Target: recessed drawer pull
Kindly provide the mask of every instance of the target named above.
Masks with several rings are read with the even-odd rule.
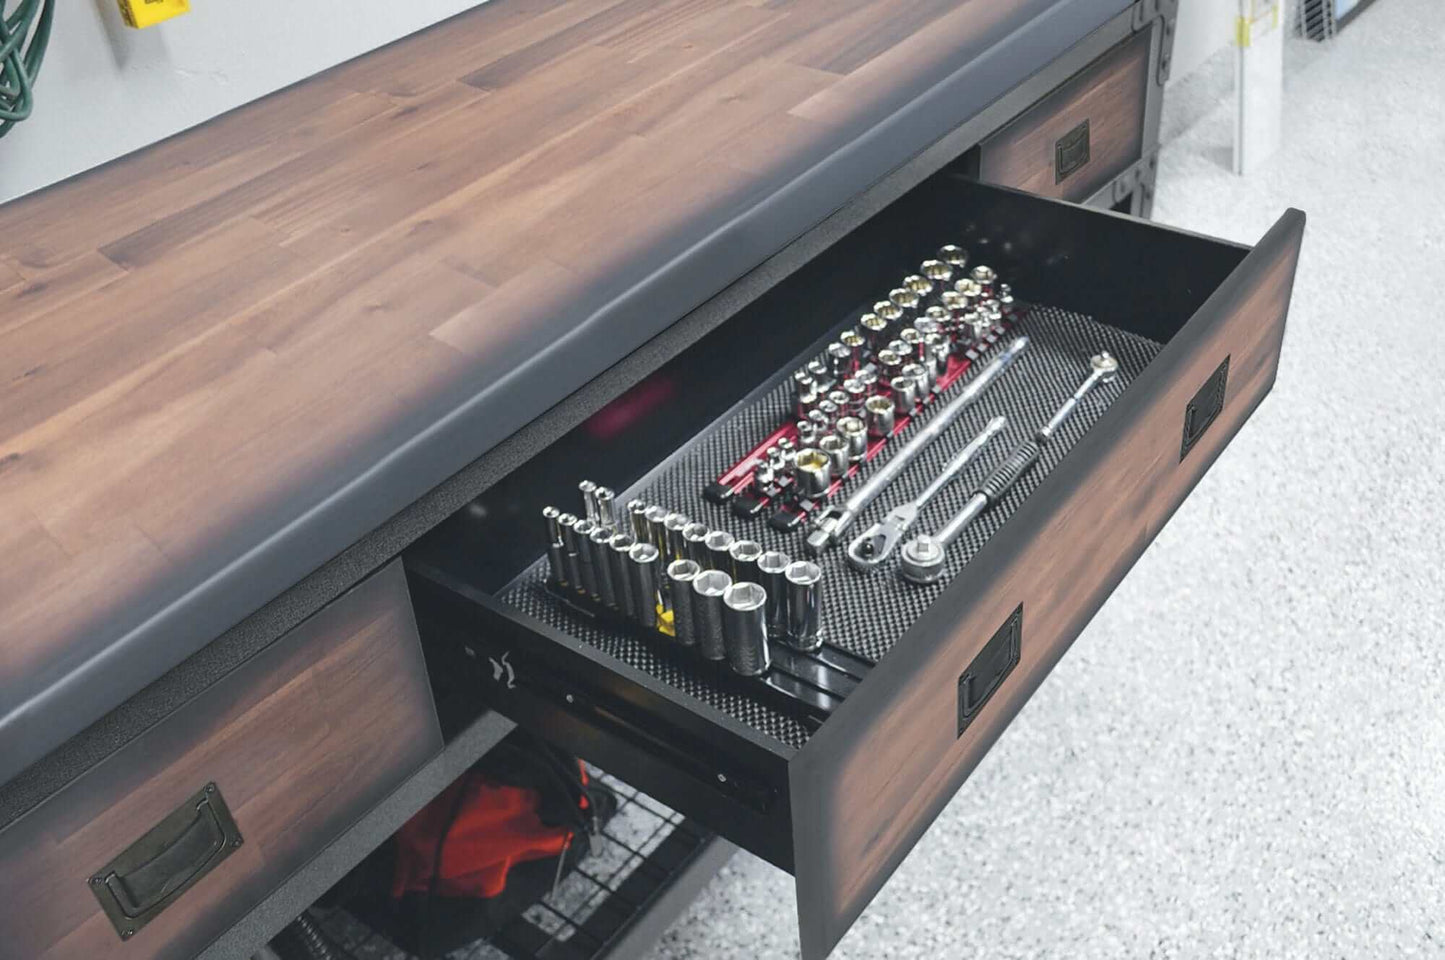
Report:
[[[216,783],[209,783],[89,879],[91,888],[121,939],[126,941],[243,844],[243,840]]]

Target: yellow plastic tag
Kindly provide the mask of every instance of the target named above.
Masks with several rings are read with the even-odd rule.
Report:
[[[119,0],[120,9],[126,25],[135,28],[145,28],[188,12],[190,12],[190,0]]]

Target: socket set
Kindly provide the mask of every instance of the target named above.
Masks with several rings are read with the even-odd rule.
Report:
[[[975,267],[962,281],[948,282],[967,262],[962,251],[947,246],[860,319],[845,322],[630,488],[625,505],[612,490],[583,481],[578,514],[544,510],[549,555],[507,593],[525,610],[786,742],[799,742],[833,711],[1160,349],[1154,342],[1046,304],[1020,305],[990,267]],[[897,364],[899,342],[936,358],[920,377],[917,363]],[[828,398],[841,388],[848,404]],[[719,476],[717,463],[735,464]]]
[[[548,574],[545,585],[555,598],[578,613],[618,629],[630,630],[667,655],[688,659],[712,673],[713,678],[763,696],[782,708],[820,723],[866,675],[870,664],[843,649],[827,646],[823,632],[823,569],[810,559],[795,560],[781,552],[691,520],[680,513],[635,498],[619,510],[613,490],[584,479],[578,486],[583,505],[579,516],[548,505],[542,511],[547,537]]]
[[[735,515],[748,519],[767,515],[770,526],[781,531],[796,530],[879,455],[913,421],[943,401],[943,397],[1027,310],[1015,301],[1011,289],[989,265],[980,264],[965,273],[969,257],[961,247],[949,243],[902,281],[793,376],[795,419],[786,420],[702,490],[712,503],[730,504]]]

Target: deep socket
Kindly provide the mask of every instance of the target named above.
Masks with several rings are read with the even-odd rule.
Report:
[[[617,606],[617,592],[612,573],[610,542],[614,532],[605,526],[597,525],[588,538],[588,546],[597,584],[597,595],[602,602],[610,606]]]
[[[644,514],[647,526],[647,536],[638,538],[656,546],[660,555],[665,555],[668,550],[668,536],[665,522],[671,511],[659,505],[649,505]]]
[[[787,635],[788,625],[787,607],[788,587],[785,572],[792,561],[788,555],[777,551],[768,551],[758,558],[757,567],[759,581],[767,592],[766,617],[768,636],[773,639],[782,639]]]
[[[664,525],[666,537],[666,549],[663,554],[665,561],[669,563],[673,560],[688,558],[688,546],[683,537],[683,532],[691,521],[685,516],[679,513],[674,512],[668,514],[664,520]]]
[[[616,509],[616,494],[610,487],[598,486],[594,492],[594,497],[598,512],[597,522],[608,530],[615,532],[618,528],[618,521]]]
[[[609,566],[616,602],[616,608],[629,617],[634,616],[635,602],[632,594],[629,551],[637,542],[634,536],[626,532],[616,532],[608,539]]]
[[[728,660],[733,672],[743,676],[758,676],[766,672],[770,665],[766,624],[766,590],[756,582],[735,582],[726,589],[723,599],[724,637]]]
[[[693,579],[693,613],[696,630],[696,645],[699,652],[705,659],[716,661],[724,660],[727,654],[723,622],[723,596],[732,584],[732,577],[724,571],[715,569],[701,572]]]
[[[582,585],[578,539],[575,527],[580,519],[574,514],[562,512],[557,521],[561,531],[563,546],[563,562],[566,573],[565,582],[572,590],[582,591]]]
[[[583,519],[598,522],[598,507],[596,496],[597,483],[589,480],[583,480],[578,483],[578,489],[582,499],[584,509],[582,515]]]
[[[710,529],[703,523],[695,521],[686,526],[683,531],[683,539],[687,547],[686,557],[696,562],[705,569],[708,563],[708,555],[705,545],[705,541]]]
[[[564,555],[565,548],[562,537],[562,530],[558,520],[561,512],[555,507],[546,505],[543,509],[543,515],[546,526],[547,546],[550,575],[554,582],[565,586],[567,573]]]
[[[822,600],[822,569],[818,564],[807,560],[800,560],[789,564],[784,573],[788,586],[788,624],[787,637],[789,644],[799,650],[810,651],[818,649],[823,641],[821,614]]]
[[[634,618],[646,628],[655,629],[657,625],[657,603],[658,599],[660,552],[654,543],[640,542],[633,545],[628,552],[630,584],[632,596]]]
[[[649,540],[650,536],[650,530],[645,516],[648,505],[642,499],[633,499],[628,502],[626,507],[631,533],[637,541],[642,542]]]
[[[708,554],[707,567],[725,572],[731,577],[733,566],[730,550],[735,538],[730,532],[719,530],[713,530],[705,537],[704,544]]]
[[[732,561],[732,570],[731,575],[735,581],[756,580],[756,562],[765,550],[757,541],[737,539],[729,548],[729,554]]]
[[[668,564],[665,573],[669,584],[672,603],[674,632],[676,642],[683,646],[695,646],[697,642],[697,630],[694,612],[693,580],[702,572],[701,566],[691,559],[677,559]]]
[[[584,517],[575,524],[574,531],[577,540],[580,574],[580,583],[584,592],[595,598],[600,596],[599,582],[596,565],[596,556],[593,551],[590,538],[592,534],[600,528],[596,521]]]

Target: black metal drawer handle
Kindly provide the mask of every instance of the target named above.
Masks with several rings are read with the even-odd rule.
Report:
[[[217,786],[213,782],[204,787],[89,879],[91,888],[123,941],[131,937],[240,846],[243,841]]]
[[[1090,121],[1086,119],[1055,142],[1055,184],[1061,183],[1068,177],[1087,164],[1090,159]]]

